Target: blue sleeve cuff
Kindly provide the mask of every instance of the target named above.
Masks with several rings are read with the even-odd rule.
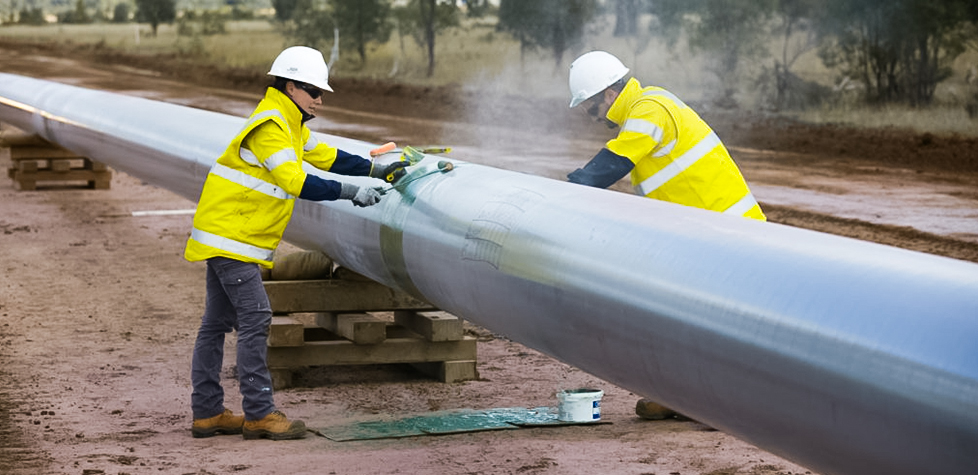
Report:
[[[600,152],[587,163],[584,168],[578,169],[568,175],[568,180],[573,183],[600,188],[608,188],[631,171],[635,165],[627,158],[616,154],[603,147]]]
[[[332,201],[339,199],[341,188],[341,184],[336,181],[324,179],[312,174],[307,174],[299,198],[312,201]]]
[[[356,155],[351,154],[337,148],[337,156],[329,171],[333,173],[350,176],[365,176],[369,174],[372,165],[371,161]]]

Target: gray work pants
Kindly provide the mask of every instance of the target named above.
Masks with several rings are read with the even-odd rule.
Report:
[[[245,417],[249,420],[258,420],[275,410],[271,380],[266,361],[268,333],[272,315],[270,305],[262,282],[259,265],[221,257],[207,259],[206,292],[206,306],[195,344],[192,363],[192,380],[193,390],[191,398],[194,419],[208,418],[221,414],[224,409],[224,392],[219,380],[222,367],[225,334],[237,329],[237,369]]]

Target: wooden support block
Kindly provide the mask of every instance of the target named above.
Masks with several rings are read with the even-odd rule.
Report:
[[[89,182],[89,186],[94,189],[110,189],[111,181],[111,172],[97,172],[96,179]]]
[[[333,278],[351,281],[373,282],[373,280],[360,274],[353,271],[348,268],[342,267],[340,266],[335,269],[333,273]]]
[[[349,281],[333,279],[329,280],[269,281],[264,283],[273,311],[279,313],[321,312],[326,311],[340,313],[349,312],[382,311],[405,309],[413,309],[434,310],[432,305],[404,293],[375,282]]]
[[[19,170],[14,171],[12,178],[15,182],[19,182],[21,190],[32,190],[36,189],[36,183],[48,181],[59,182],[85,182],[91,187],[98,189],[109,189],[111,181],[111,172],[107,171],[98,172],[81,169],[72,169],[62,172],[57,172],[46,169],[30,172],[26,172]]]
[[[268,347],[301,346],[304,344],[304,325],[300,322],[288,317],[272,317],[272,322],[269,329],[269,333],[267,343]]]
[[[38,135],[29,133],[22,131],[18,132],[8,132],[0,133],[0,147],[36,146],[51,146],[51,144]]]
[[[17,162],[17,170],[23,173],[34,173],[39,170],[38,161],[36,160],[21,160]]]
[[[396,324],[406,327],[422,336],[429,341],[449,341],[460,340],[463,335],[462,320],[457,317],[441,312],[420,312],[409,310],[394,311],[394,320]]]
[[[66,172],[72,169],[70,159],[51,159],[50,162],[50,170],[54,172]]]
[[[478,374],[475,360],[462,360],[460,361],[450,361],[426,363],[412,363],[413,367],[432,378],[447,383],[451,383],[478,379]]]
[[[342,339],[341,337],[330,331],[318,325],[307,325],[304,329],[304,342],[319,341],[332,341]]]
[[[467,337],[462,340],[446,342],[429,342],[419,338],[406,338],[388,339],[378,345],[358,345],[346,340],[306,342],[302,347],[282,347],[268,348],[268,367],[283,367],[360,364],[380,364],[422,362],[435,362],[476,359],[476,338]]]
[[[45,146],[18,146],[11,148],[11,160],[26,159],[42,159],[65,158],[82,158],[73,152],[59,147]]]
[[[107,179],[111,177],[110,172],[95,172],[79,169],[73,169],[66,172],[57,173],[51,172],[46,173],[42,172],[38,172],[36,179],[41,180],[88,181],[100,179]]]
[[[437,310],[428,303],[370,280],[333,279],[325,280],[268,281],[264,283],[274,314],[314,312],[316,327],[293,324],[293,328],[302,327],[301,345],[294,340],[287,346],[269,344],[267,361],[269,368],[275,368],[274,387],[286,387],[291,384],[291,369],[316,366],[374,364],[411,364],[440,381],[451,382],[477,379],[476,360],[476,338],[464,337],[461,319],[441,312],[416,313],[416,310]],[[397,324],[367,313],[394,310]]]
[[[272,386],[273,390],[278,390],[287,388],[292,386],[293,376],[293,370],[290,368],[271,368],[270,366],[269,371],[272,382]]]
[[[84,162],[84,168],[94,171],[105,171],[109,168],[104,163],[93,161],[85,157]]]
[[[32,191],[36,190],[36,181],[29,179],[23,178],[14,181],[17,185],[17,189],[23,191]]]
[[[388,322],[363,312],[347,313],[321,312],[316,314],[316,324],[338,335],[359,345],[372,345],[380,343],[386,340],[386,329]]]

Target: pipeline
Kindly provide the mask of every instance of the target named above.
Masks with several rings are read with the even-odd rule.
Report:
[[[340,264],[384,284],[412,294],[448,311],[822,474],[972,474],[978,466],[978,265],[871,243],[710,212],[459,161],[450,172],[435,172],[437,157],[428,156],[420,163],[416,180],[387,193],[379,205],[362,209],[345,202],[299,202],[285,238],[300,247],[325,251]],[[195,201],[211,165],[242,125],[243,118],[0,73],[0,120]],[[318,139],[365,157],[376,145],[318,133]],[[358,184],[378,184],[364,177]]]

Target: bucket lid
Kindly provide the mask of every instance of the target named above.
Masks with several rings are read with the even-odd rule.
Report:
[[[597,399],[603,398],[603,391],[598,389],[588,388],[580,388],[574,389],[562,390],[557,393],[557,397],[562,400],[574,400]]]

